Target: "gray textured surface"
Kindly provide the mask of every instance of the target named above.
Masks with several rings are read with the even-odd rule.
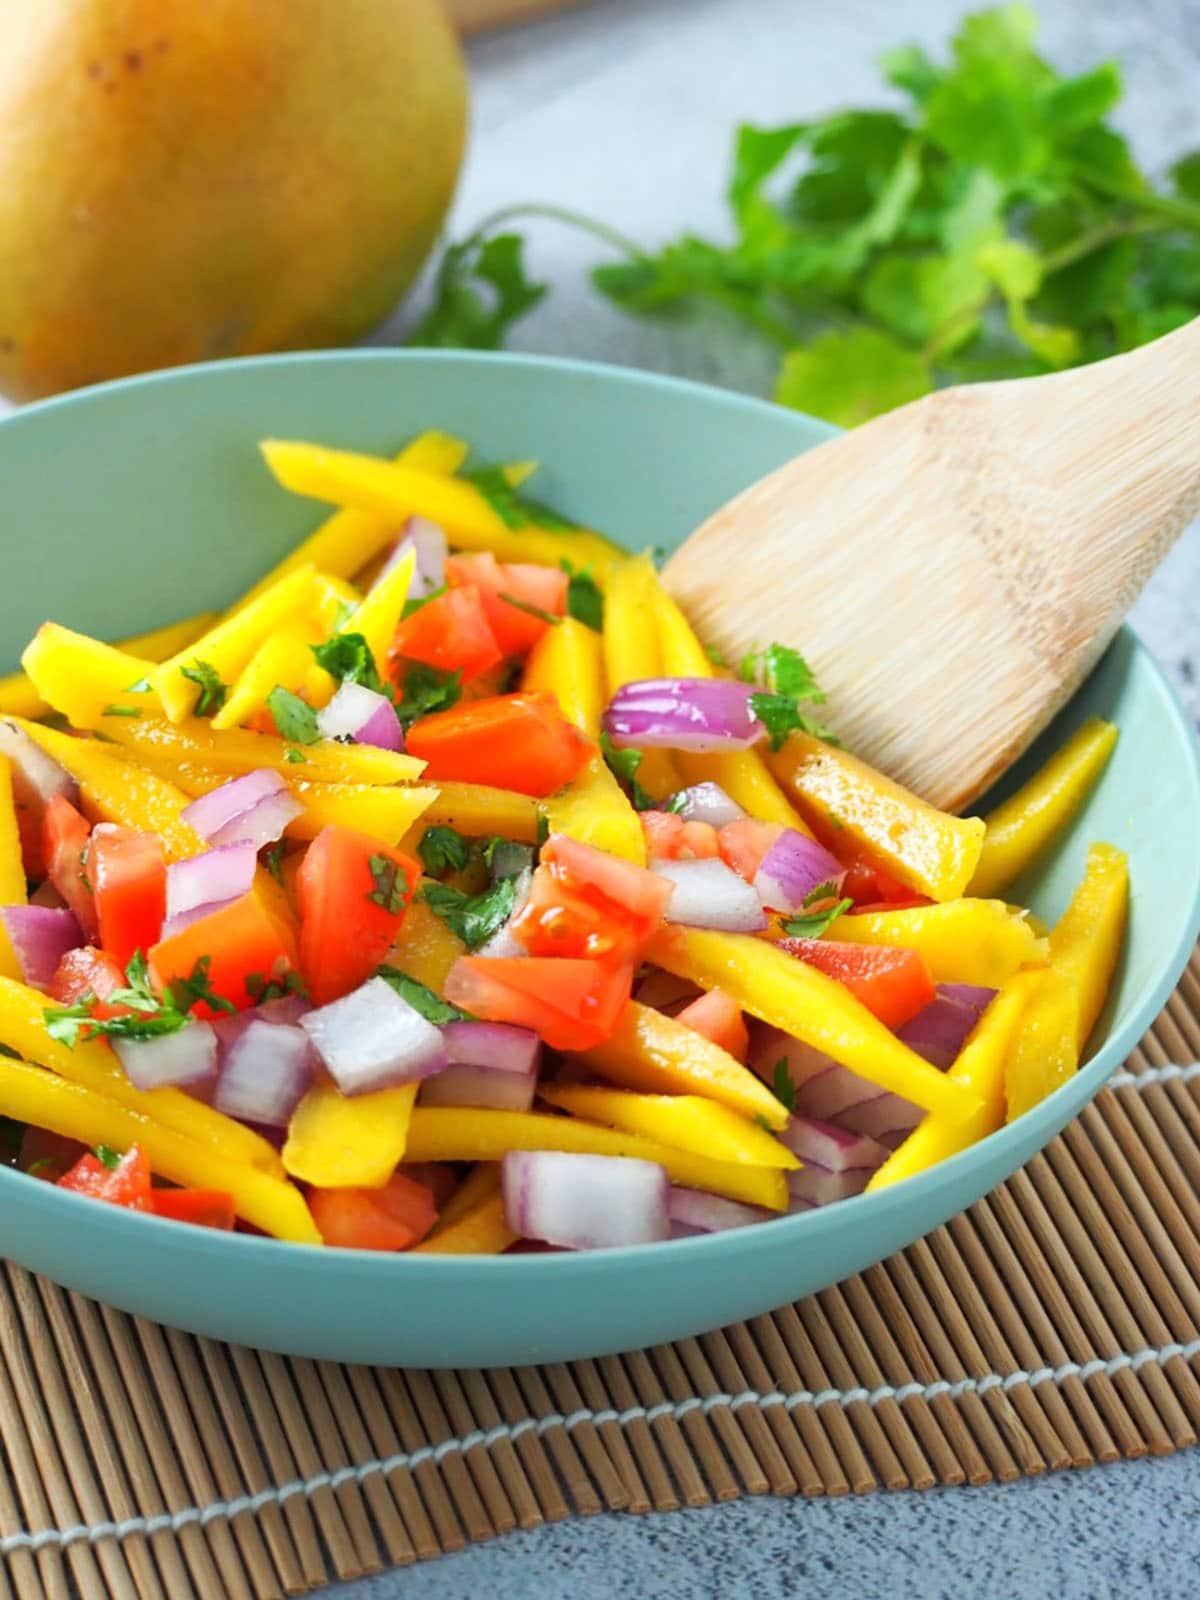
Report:
[[[874,1600],[895,1594],[911,1600],[1123,1600],[1135,1594],[1180,1600],[1200,1592],[1193,1564],[1200,1551],[1200,1455],[1188,1454],[999,1487],[837,1501],[755,1501],[662,1517],[579,1521],[481,1546],[439,1562],[328,1591],[329,1600],[456,1600],[468,1596],[587,1600],[609,1594],[660,1597],[838,1595]],[[476,134],[456,214],[459,234],[495,207],[525,198],[579,206],[649,243],[681,228],[718,231],[731,128],[738,120],[785,121],[879,94],[874,58],[880,48],[909,35],[937,49],[964,8],[954,0],[845,0],[830,8],[788,0],[605,0],[474,46]],[[1129,89],[1120,120],[1151,165],[1200,140],[1200,4],[1195,0],[1140,0],[1135,8],[1089,0],[1041,0],[1045,48],[1062,65],[1079,69],[1109,55],[1121,60]],[[584,273],[599,256],[592,242],[559,227],[530,227],[535,271],[555,284],[552,296],[518,331],[514,347],[646,366],[762,392],[770,374],[760,353],[685,325],[656,326],[622,317],[589,291]],[[1143,596],[1134,617],[1198,717],[1200,708],[1200,530],[1193,529]]]

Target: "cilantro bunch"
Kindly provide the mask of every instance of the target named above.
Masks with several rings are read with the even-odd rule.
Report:
[[[856,424],[946,383],[1031,375],[1094,360],[1141,344],[1178,326],[1200,312],[1200,150],[1182,156],[1159,185],[1139,169],[1125,140],[1105,121],[1123,93],[1120,72],[1112,62],[1066,78],[1035,52],[1036,14],[1022,3],[965,17],[942,63],[909,44],[885,53],[880,65],[895,108],[852,109],[771,129],[745,125],[737,131],[728,195],[732,237],[717,241],[686,233],[655,251],[642,251],[599,223],[548,207],[512,208],[445,253],[434,306],[412,337],[418,343],[493,346],[546,292],[525,275],[521,236],[504,228],[519,214],[552,215],[595,233],[624,257],[591,274],[598,290],[630,314],[666,316],[707,301],[780,352],[776,399],[843,425]]]

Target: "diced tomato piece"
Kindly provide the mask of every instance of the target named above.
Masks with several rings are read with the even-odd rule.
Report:
[[[51,982],[49,993],[60,1005],[70,1006],[91,994],[101,1003],[116,990],[127,986],[126,977],[110,954],[91,946],[82,946],[66,952],[62,958]],[[98,1004],[92,1008],[92,1015],[99,1021],[130,1012],[131,1008],[123,1005],[109,1006]]]
[[[677,814],[652,810],[647,810],[639,813],[646,844],[647,858],[652,862],[658,860],[673,860],[678,858],[682,845],[684,822]]]
[[[609,1037],[630,995],[633,969],[595,960],[559,958],[485,958],[468,956],[459,958],[445,980],[445,998],[483,1019],[533,1028],[552,1049],[585,1050]]]
[[[101,945],[124,970],[137,950],[145,953],[159,940],[165,915],[166,899],[166,864],[163,843],[157,834],[101,825],[93,830],[88,850],[87,871],[94,893]]]
[[[405,1163],[402,1173],[397,1174],[429,1190],[439,1213],[460,1185],[460,1178],[454,1167],[448,1164],[430,1162],[426,1163]]]
[[[421,662],[445,672],[459,671],[468,680],[498,663],[504,656],[486,615],[479,589],[470,587],[449,590],[424,604],[398,625],[393,642],[393,653],[406,659]]]
[[[17,1166],[23,1171],[44,1181],[56,1183],[77,1164],[87,1149],[78,1141],[32,1126],[27,1126],[22,1136]]]
[[[889,875],[882,869],[860,860],[851,864],[845,875],[842,891],[843,895],[853,900],[856,909],[879,908],[897,909],[933,903],[928,897],[919,894]]]
[[[788,938],[780,942],[782,948],[844,984],[870,1011],[891,1029],[900,1027],[935,998],[935,984],[924,958],[915,950],[819,939]]]
[[[712,859],[720,856],[719,840],[716,828],[710,823],[692,820],[685,822],[680,838],[679,859]]]
[[[733,999],[718,989],[703,994],[676,1012],[676,1020],[699,1033],[743,1063],[748,1053],[749,1043],[748,1031],[741,1009]]]
[[[764,822],[748,816],[723,825],[718,831],[720,857],[747,882],[752,882],[764,858],[776,840],[784,830],[780,824]]]
[[[628,922],[610,915],[598,904],[573,891],[540,866],[534,873],[525,905],[511,923],[511,932],[533,956],[593,959],[632,965],[639,958],[640,946]]]
[[[209,958],[208,980],[213,992],[241,1010],[253,1005],[264,984],[283,979],[298,966],[295,933],[288,920],[258,884],[248,893],[154,946],[149,953],[152,978],[160,990],[170,982],[191,977],[198,961]],[[197,1017],[210,1017],[215,1013],[203,1001],[192,1008]]]
[[[589,900],[613,919],[625,921],[640,943],[657,931],[673,887],[655,873],[563,834],[552,834],[541,849],[539,870],[545,867],[556,880]]]
[[[322,1006],[350,992],[369,978],[389,952],[419,879],[420,867],[412,858],[368,835],[330,823],[309,846],[297,874],[296,889],[301,922],[299,942],[300,968],[314,1005]]]
[[[523,563],[500,564],[490,551],[471,555],[451,557],[446,562],[446,580],[453,586],[474,586],[478,590],[484,610],[498,645],[507,657],[524,655],[537,643],[549,624],[533,612],[541,611],[553,616],[565,616],[569,580],[566,573],[555,568]]]
[[[95,939],[98,934],[98,921],[95,902],[85,870],[85,856],[91,831],[91,824],[63,795],[55,795],[48,803],[41,823],[41,852],[46,872],[53,886],[74,915],[88,938]]]
[[[313,1189],[308,1192],[309,1205],[318,1229],[328,1245],[379,1251],[402,1251],[419,1242],[432,1229],[437,1217],[433,1194],[424,1186],[397,1172],[381,1189],[347,1188]]]
[[[563,718],[552,694],[510,694],[456,706],[413,723],[406,740],[409,753],[427,763],[427,779],[481,783],[539,797],[556,792],[579,773],[596,749],[592,742]]]
[[[126,1208],[144,1212],[152,1210],[150,1168],[146,1157],[140,1146],[134,1144],[112,1169],[89,1151],[59,1181],[59,1187]]]
[[[151,1190],[151,1209],[158,1216],[195,1225],[228,1231],[233,1229],[235,1221],[235,1203],[232,1194],[224,1191],[189,1189],[164,1189]]]

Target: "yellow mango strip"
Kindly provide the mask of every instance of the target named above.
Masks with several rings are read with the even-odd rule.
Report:
[[[159,715],[158,697],[150,692],[149,678],[155,669],[154,663],[48,621],[42,624],[22,655],[22,664],[40,696],[76,728],[88,730],[98,727],[109,711],[136,719],[146,711]]]
[[[681,751],[673,753],[674,764],[687,784],[714,781],[754,818],[779,824],[808,836],[812,831],[773,776],[757,749],[698,755]],[[654,577],[655,616],[659,633],[663,673],[668,677],[712,678],[717,675],[704,649],[676,602]]]
[[[671,1016],[632,1001],[624,1008],[614,1032],[603,1042],[573,1058],[599,1076],[622,1087],[652,1094],[683,1094],[704,1097],[746,1117],[760,1119],[772,1130],[782,1130],[788,1123],[788,1111],[757,1076],[719,1046]]]
[[[772,771],[818,833],[840,849],[855,847],[907,886],[940,902],[962,896],[976,869],[986,831],[981,818],[960,818],[941,812],[846,751],[803,733],[792,733],[779,751],[766,758]]]
[[[0,905],[25,905],[27,897],[27,887],[13,793],[11,761],[0,755]],[[0,925],[0,976],[16,980],[21,978],[21,967],[5,930]]]
[[[173,1087],[141,1092],[131,1084],[113,1050],[101,1039],[80,1039],[73,1048],[51,1038],[45,1027],[46,995],[23,984],[0,977],[0,1043],[23,1058],[215,1151],[224,1159],[251,1165],[280,1175],[282,1169],[277,1152],[260,1134]]]
[[[541,1100],[577,1116],[650,1138],[663,1144],[717,1160],[782,1170],[797,1170],[801,1164],[796,1156],[765,1130],[712,1100],[690,1095],[662,1095],[633,1093],[623,1090],[580,1085],[545,1086],[538,1089]]]
[[[388,1181],[403,1156],[418,1085],[412,1084],[345,1097],[329,1079],[320,1079],[309,1088],[293,1114],[283,1152],[284,1167],[290,1175],[318,1187],[380,1187]]]
[[[478,488],[469,481],[422,472],[375,457],[294,441],[265,440],[260,447],[271,471],[284,488],[316,499],[396,519],[420,514],[442,527],[454,548],[492,551],[501,561],[532,562],[555,566],[567,558],[577,568],[589,565],[600,584],[621,552],[602,536],[581,528],[558,534],[530,524],[517,529],[509,528]]]
[[[1074,817],[1098,781],[1115,747],[1119,730],[1112,724],[1090,717],[1024,785],[985,818],[986,832],[982,850],[967,893],[986,898],[1002,890],[1032,864]]]
[[[341,631],[359,634],[365,639],[381,675],[386,674],[388,655],[409,594],[415,567],[415,554],[411,551],[389,573],[374,585],[355,610],[344,622]]]
[[[643,1137],[564,1116],[542,1113],[418,1105],[412,1114],[406,1156],[409,1161],[498,1161],[509,1150],[545,1150],[638,1158],[662,1165],[673,1182],[782,1212],[787,1206],[786,1181],[781,1171],[712,1160]]]
[[[1073,984],[1052,967],[1039,974],[1043,980],[1032,997],[1008,1053],[1005,1065],[1006,1120],[1010,1123],[1038,1104],[1073,1076],[1078,1066],[1079,1051],[1076,1042],[1079,1012],[1078,994]]]
[[[980,1109],[965,1122],[954,1124],[928,1114],[869,1180],[867,1192],[880,1189],[922,1172],[998,1130],[1005,1121],[1005,1066],[1011,1042],[1031,999],[1045,979],[1045,971],[1027,971],[1011,978],[980,1018],[947,1075],[979,1096]]]
[[[216,620],[216,613],[204,613],[127,639],[116,645],[118,650],[157,664],[185,647],[208,630]],[[43,698],[23,671],[0,678],[0,714],[11,714],[33,719],[45,716],[52,708]]]
[[[706,989],[719,988],[745,1010],[826,1054],[882,1089],[952,1120],[964,1120],[978,1108],[976,1098],[911,1051],[840,983],[769,942],[747,935],[678,928],[660,930],[647,947],[647,960]]]
[[[388,959],[388,964],[397,968],[441,996],[446,977],[457,959],[467,953],[466,946],[423,900],[414,899],[409,905]]]
[[[654,612],[656,578],[651,558],[645,553],[612,566],[606,588],[602,645],[608,698],[627,683],[661,677],[663,670]],[[667,799],[683,785],[670,751],[651,748],[644,750],[637,774],[639,784],[657,800]]]
[[[188,718],[175,725],[161,718],[123,719],[107,719],[104,736],[141,759],[163,769],[191,764],[230,776],[267,768],[293,778],[302,766],[305,776],[320,782],[379,785],[409,782],[420,775],[425,763],[405,754],[365,745],[350,745],[327,739],[300,748],[277,737],[245,729],[214,730],[207,718]]]
[[[511,791],[480,785],[448,781],[438,783],[436,795],[425,816],[426,824],[452,827],[467,836],[479,837],[497,834],[512,841],[532,845],[538,842],[539,803],[530,797]]]
[[[998,988],[1022,965],[1046,963],[1049,949],[1025,916],[997,900],[962,899],[944,904],[847,915],[837,918],[823,936],[836,941],[915,949],[923,956],[936,982],[968,983]]]
[[[497,1255],[509,1248],[520,1236],[512,1232],[507,1226],[503,1196],[497,1192],[480,1200],[453,1223],[435,1231],[410,1252],[431,1255]]]
[[[493,1162],[481,1162],[473,1165],[445,1205],[440,1208],[437,1222],[431,1232],[431,1238],[458,1221],[483,1201],[500,1193],[500,1164]]]
[[[102,1145],[124,1152],[136,1143],[143,1149],[153,1173],[187,1187],[221,1190],[232,1194],[237,1215],[273,1237],[297,1243],[322,1244],[302,1193],[284,1179],[229,1157],[102,1095],[23,1062],[0,1058],[0,1114],[91,1146]]]
[[[1077,997],[1076,1047],[1081,1055],[1105,1001],[1123,939],[1128,912],[1129,887],[1128,860],[1123,852],[1107,844],[1093,844],[1088,851],[1085,874],[1068,907],[1049,935],[1050,967],[1072,984]]]
[[[190,714],[200,695],[200,685],[183,674],[200,659],[211,666],[224,683],[234,682],[264,639],[310,612],[314,599],[315,570],[309,565],[298,567],[233,614],[224,618],[187,648],[170,657],[155,669],[152,681],[170,721],[177,724]]]
[[[12,719],[76,780],[87,808],[101,820],[123,824],[134,829],[160,833],[169,861],[197,855],[208,846],[179,816],[191,797],[157,772],[135,764],[97,740],[76,738],[36,722]],[[108,719],[116,726],[129,726],[125,719]]]
[[[371,835],[395,846],[430,806],[437,791],[431,787],[416,785],[344,784],[315,781],[296,775],[306,770],[302,764],[286,769],[286,780],[289,791],[305,810],[286,826],[288,839],[310,840],[331,823]],[[168,769],[184,796],[194,798],[214,790],[229,781],[228,774],[190,764]]]
[[[522,680],[522,688],[528,692],[549,692],[556,697],[564,717],[597,741],[600,735],[600,719],[604,701],[601,635],[575,619],[566,616],[557,627],[548,627],[530,654]],[[642,865],[646,862],[644,835],[639,817],[598,751],[573,781],[543,802],[548,828]]]
[[[260,580],[231,609],[231,614],[251,603],[282,578],[306,564],[343,579],[351,579],[399,532],[396,517],[346,510],[335,513]],[[451,475],[459,470],[468,453],[468,443],[432,429],[418,436],[393,458],[396,464],[431,475]]]
[[[211,717],[211,727],[217,731],[235,729],[265,709],[269,695],[277,685],[298,694],[309,682],[316,666],[308,633],[297,629],[285,629],[263,641],[236,679],[224,703]],[[328,675],[321,673],[329,683]]]

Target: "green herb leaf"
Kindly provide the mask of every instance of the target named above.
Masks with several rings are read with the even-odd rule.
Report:
[[[383,979],[426,1020],[437,1026],[456,1021],[468,1021],[475,1020],[470,1014],[442,999],[422,983],[395,968],[385,965],[378,968],[375,975]]]
[[[141,714],[139,708],[121,706],[116,704],[111,704],[104,707],[101,714],[105,716],[128,718],[135,719],[140,718]]]
[[[169,984],[160,1000],[150,984],[147,961],[141,950],[135,951],[126,969],[126,987],[116,989],[105,997],[105,1005],[126,1008],[120,1015],[98,1019],[92,1013],[98,1002],[94,993],[88,993],[70,1007],[47,1007],[43,1016],[49,1036],[73,1049],[83,1029],[91,1036],[133,1039],[148,1039],[176,1033],[189,1023],[191,1008],[202,1000],[217,1012],[232,1012],[237,1008],[211,990],[209,982],[210,957],[199,957],[189,976]]]
[[[796,1109],[796,1087],[790,1075],[788,1059],[782,1056],[775,1065],[773,1077],[773,1092],[776,1098],[790,1114],[794,1114]]]
[[[590,565],[576,571],[569,560],[563,559],[560,566],[569,576],[567,600],[567,611],[570,616],[596,631],[602,631],[604,619],[604,594],[594,579]]]
[[[424,595],[410,598],[406,600],[402,609],[402,620],[406,619],[430,603],[448,592],[448,585],[443,583]]]
[[[504,592],[500,592],[497,597],[502,602],[551,626],[560,626],[563,617]]]
[[[467,476],[507,528],[514,531],[533,526],[553,531],[569,532],[574,526],[551,508],[528,496],[521,495],[511,486],[503,466],[489,465],[470,472]]]
[[[307,764],[308,759],[300,750],[293,747],[290,747],[285,750],[284,759],[288,764]]]
[[[280,685],[276,685],[267,696],[267,703],[280,737],[301,745],[315,744],[321,737],[314,709],[296,694]]]
[[[392,915],[399,915],[405,909],[410,888],[406,874],[402,867],[389,857],[381,854],[374,854],[369,857],[368,865],[375,888],[366,896],[368,901],[380,907]]]
[[[195,659],[190,665],[179,668],[182,676],[199,686],[200,694],[193,709],[196,716],[211,716],[222,708],[229,692],[228,687],[220,678],[215,668],[206,661]]]
[[[177,979],[167,986],[164,995],[164,1005],[183,1013],[190,1012],[198,1003],[205,1003],[217,1013],[235,1014],[237,1007],[229,1001],[212,990],[210,982],[211,956],[206,955],[197,959],[190,974],[185,978]]]
[[[455,829],[445,826],[434,826],[425,830],[418,846],[418,853],[426,872],[433,877],[438,877],[448,871],[461,871],[466,868],[470,855],[470,842]]]
[[[445,673],[422,663],[413,663],[407,666],[402,691],[402,698],[397,707],[397,714],[405,731],[418,718],[451,708],[461,697],[461,672]]]
[[[790,937],[807,938],[819,938],[835,920],[851,908],[854,902],[849,899],[842,899],[827,908],[808,911],[791,918],[782,920],[781,925],[784,932]]]
[[[505,232],[483,240],[476,238],[448,247],[439,266],[432,307],[408,337],[411,345],[497,349],[509,328],[532,309],[545,296],[547,285],[530,280],[524,268],[523,240],[517,233]]]
[[[125,692],[141,694],[149,692],[152,687],[149,678],[144,677],[139,679],[127,687]]]
[[[642,787],[637,778],[637,773],[644,759],[643,752],[633,748],[615,748],[607,731],[602,731],[600,737],[601,751],[609,770],[628,788],[632,804],[637,811],[662,809],[652,795]]]
[[[106,1145],[101,1144],[94,1147],[93,1153],[98,1161],[108,1170],[116,1170],[123,1158],[123,1153],[116,1150]]]
[[[307,986],[298,972],[289,969],[278,975],[268,976],[263,973],[251,973],[246,975],[244,982],[246,993],[255,1005],[264,1005],[271,1001],[294,995],[304,999],[308,998]]]
[[[371,650],[364,636],[353,632],[337,632],[324,642],[311,647],[316,661],[335,681],[356,683],[380,694],[391,695],[390,687],[381,678]]]
[[[864,326],[845,332],[829,331],[805,347],[793,350],[785,357],[774,395],[779,403],[823,417],[844,427],[853,427],[879,414],[921,397],[934,387],[933,374],[925,357],[883,330]]]
[[[504,924],[515,909],[518,881],[514,876],[498,880],[487,889],[476,895],[470,896],[448,885],[432,882],[422,884],[419,895],[471,951],[485,943]]]
[[[282,867],[282,862],[286,849],[285,841],[281,839],[279,842],[264,851],[262,857],[263,863],[272,877],[279,883],[283,884]]]

